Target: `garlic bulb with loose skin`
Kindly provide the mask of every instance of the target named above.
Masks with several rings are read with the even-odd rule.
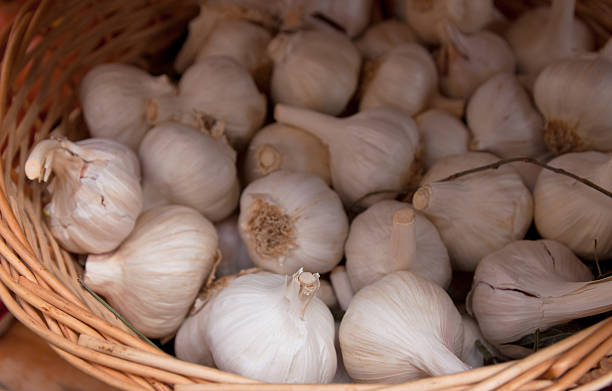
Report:
[[[330,310],[316,295],[319,285],[319,275],[299,270],[294,274],[286,276],[264,272],[240,276],[233,281],[212,300],[205,333],[205,340],[219,369],[260,381],[276,383],[329,383],[333,378],[337,367],[334,343],[334,322]]]
[[[447,156],[463,154],[468,152],[468,146],[470,138],[469,131],[462,121],[456,117],[443,110],[433,109],[418,115],[415,119],[423,145],[421,159],[425,169],[429,168],[438,160]]]
[[[109,63],[98,65],[88,72],[80,83],[79,92],[80,103],[87,126],[92,137],[97,138],[113,139],[126,145],[135,150],[151,125],[146,122],[146,102],[151,98],[174,97],[178,92],[166,75],[155,77],[138,68],[127,64]]]
[[[222,257],[221,261],[216,269],[216,276],[220,277],[237,274],[243,270],[255,267],[249,256],[248,251],[240,236],[238,225],[238,215],[233,215],[220,222],[215,225],[219,239],[219,247]]]
[[[395,47],[405,43],[416,42],[416,36],[414,31],[408,24],[393,20],[384,20],[384,21],[371,25],[359,39],[355,43],[364,59],[369,60],[378,58],[390,51]]]
[[[533,73],[537,74],[548,65],[564,58],[575,57],[582,53],[594,50],[594,35],[583,22],[574,17],[575,0],[552,0],[552,8],[542,7],[530,10],[521,15],[508,29],[505,36],[514,51],[517,60],[519,72],[529,74]]]
[[[509,73],[499,73],[488,80],[477,89],[469,100],[466,116],[468,125],[474,136],[469,147],[473,150],[489,151],[503,158],[523,156],[534,157],[544,154],[547,150],[544,141],[544,120],[533,104],[529,95],[515,76]]]
[[[52,234],[66,250],[79,254],[94,253],[104,253],[115,249],[130,233],[142,209],[143,197],[140,182],[140,165],[134,152],[124,145],[112,140],[102,139],[88,139],[74,143],[59,137],[39,142],[31,152],[25,164],[25,174],[29,179],[45,182],[54,174],[48,189],[51,194],[51,200],[45,207],[43,212],[46,217]]]
[[[457,172],[493,163],[499,160],[493,155],[486,153],[471,152],[463,155],[452,156],[439,160],[426,174],[422,181],[422,185],[412,197],[413,208],[425,214],[436,227],[449,252],[454,270],[465,271],[473,271],[484,256],[499,249],[513,241],[522,239],[530,226],[533,214],[533,202],[531,194],[516,171],[508,166],[502,166],[496,169],[479,172],[448,181],[438,182]]]
[[[219,57],[215,56],[206,58],[188,68],[181,78],[179,85],[179,95],[156,98],[150,99],[147,103],[147,121],[152,124],[157,124],[167,121],[175,121],[194,127],[207,127],[209,123],[220,122],[224,124],[226,135],[233,147],[238,150],[246,146],[253,135],[263,124],[266,114],[266,97],[259,92],[251,76],[245,68],[229,57]]]
[[[212,224],[194,209],[182,206],[171,205],[152,209],[140,215],[129,237],[115,251],[105,254],[88,256],[86,263],[85,282],[89,287],[106,298],[111,305],[142,333],[151,338],[157,338],[172,335],[178,328],[197,295],[203,282],[213,269],[213,265],[218,256],[217,246],[218,242],[217,234]]]
[[[239,186],[236,173],[235,152],[227,145],[206,133],[178,123],[167,122],[153,128],[143,140],[139,149],[139,154],[142,164],[145,186],[151,186],[166,200],[170,203],[189,206],[197,210],[213,222],[219,221],[230,215],[236,207],[239,199]]]
[[[428,221],[426,217],[413,211],[408,204],[392,200],[386,200],[374,204],[352,221],[345,248],[346,258],[346,268],[353,290],[357,291],[390,273],[399,270],[408,270],[421,277],[429,279],[443,288],[447,288],[450,284],[452,273],[450,262],[446,248],[433,224]]]
[[[612,309],[612,278],[593,281],[592,273],[568,248],[557,242],[548,240],[517,241],[485,257],[478,267],[474,276],[473,286],[467,301],[468,310],[475,315],[483,335],[489,342],[498,347],[517,340],[528,334],[579,318],[606,312]]]
[[[419,142],[418,131],[414,122],[408,115],[389,108],[382,108],[366,110],[347,118],[340,119],[312,111],[278,104],[275,109],[275,119],[279,122],[298,127],[305,130],[318,137],[330,150],[331,175],[333,187],[347,207],[358,201],[361,206],[386,198],[392,198],[396,195],[388,193],[363,199],[367,194],[378,191],[385,191],[405,188],[420,170],[417,161]]]
[[[293,273],[301,267],[305,267],[314,272],[323,273],[330,271],[342,259],[344,242],[348,232],[348,221],[338,195],[328,187],[322,179],[310,174],[278,171],[253,182],[243,191],[240,201],[239,227],[241,236],[255,265],[280,274]]]
[[[329,158],[329,152],[326,146],[316,137],[307,132],[294,127],[278,123],[274,123],[258,131],[249,145],[244,162],[244,174],[247,183],[279,170],[284,170],[314,174],[322,178],[328,185],[331,181]]]
[[[293,106],[306,108],[332,115],[339,115],[345,108],[357,87],[361,64],[361,56],[353,44],[347,37],[335,32],[327,31],[301,31],[292,34],[282,33],[273,38],[268,47],[268,52],[274,63],[271,84],[271,98],[274,103],[281,103]]]
[[[559,61],[549,66],[542,71],[535,82],[534,91],[535,103],[545,119],[544,135],[546,144],[550,150],[556,153],[575,152],[589,150],[612,151],[612,112],[610,108],[612,104],[612,62],[600,56],[589,56],[579,58]]]
[[[612,198],[569,177],[543,169],[538,178],[534,192],[534,206],[535,224],[538,231],[543,238],[555,240],[567,246],[580,257],[594,260],[597,253],[599,259],[608,259],[612,257]],[[608,191],[612,191],[612,155],[593,151],[578,153],[569,153],[558,157],[550,161],[549,165],[563,169],[588,180],[602,187]]]
[[[406,271],[396,271],[357,292],[342,320],[339,332],[340,342],[344,363],[348,373],[356,382],[379,383],[399,383],[431,376],[442,376],[467,370],[470,367],[458,358],[462,351],[463,343],[463,326],[461,316],[446,292],[435,283]]]

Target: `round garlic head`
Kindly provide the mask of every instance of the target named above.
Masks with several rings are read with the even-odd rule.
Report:
[[[423,145],[420,158],[424,164],[426,169],[430,168],[436,161],[447,156],[463,154],[468,152],[468,147],[470,136],[469,130],[461,120],[445,111],[437,109],[433,109],[425,112],[416,117],[415,119]]]
[[[395,47],[401,44],[416,41],[416,37],[414,31],[408,24],[393,20],[387,20],[374,24],[367,29],[361,38],[356,41],[356,45],[365,59],[375,59],[380,57]]]

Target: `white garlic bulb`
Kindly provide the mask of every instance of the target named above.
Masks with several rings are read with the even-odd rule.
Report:
[[[537,78],[534,88],[534,97],[536,105],[544,117],[546,123],[544,129],[545,141],[551,151],[558,153],[589,150],[612,151],[612,109],[612,62],[602,57],[584,57],[575,59],[563,60],[554,63],[543,70]]]
[[[329,152],[326,146],[316,137],[306,132],[294,127],[278,123],[274,123],[263,128],[255,135],[248,147],[244,162],[244,173],[247,184],[277,170],[284,170],[314,174],[322,178],[328,185],[331,181],[329,158]]]
[[[542,117],[533,105],[530,97],[516,77],[509,73],[499,73],[488,80],[475,91],[468,103],[466,117],[468,125],[473,135],[473,139],[470,145],[471,150],[482,150],[491,152],[503,158],[522,156],[534,157],[544,154],[547,150],[544,141],[544,122]]]
[[[538,178],[534,192],[534,211],[536,228],[543,238],[555,240],[567,246],[579,256],[593,260],[596,252],[601,260],[612,257],[612,199],[596,190],[569,177],[543,169]],[[569,153],[558,157],[550,161],[549,165],[563,169],[588,180],[612,192],[612,155],[593,151],[579,153]],[[595,240],[597,240],[597,248],[595,251]]]
[[[489,31],[481,31],[468,35],[463,33],[454,25],[444,24],[443,40],[444,44],[435,56],[440,76],[440,84],[442,92],[450,97],[461,98],[467,98],[484,82],[498,72],[507,72],[514,73],[515,67],[515,60],[511,48],[504,39]]]
[[[235,162],[235,153],[231,148],[204,132],[173,122],[167,122],[153,128],[142,141],[139,150],[145,185],[154,187],[160,195],[170,203],[189,206],[197,210],[213,222],[219,221],[230,215],[237,205],[239,196],[239,186],[237,178]]]
[[[471,174],[450,181],[438,182],[454,173],[493,163],[499,160],[493,155],[480,152],[470,152],[463,155],[450,156],[439,160],[426,174],[422,181],[422,185],[413,196],[412,202],[415,209],[424,213],[437,228],[448,250],[454,270],[473,271],[484,256],[499,249],[513,241],[522,239],[530,226],[533,214],[533,202],[531,194],[513,168],[506,166]]]
[[[226,134],[233,147],[238,150],[246,146],[255,132],[263,124],[266,114],[266,97],[259,92],[251,76],[245,68],[229,57],[219,57],[215,56],[206,58],[188,68],[179,82],[179,95],[153,98],[147,102],[147,121],[152,124],[157,124],[167,121],[173,121],[180,122],[193,127],[206,127],[209,122],[220,122],[224,124]]]
[[[543,167],[531,163],[519,161],[510,164],[510,166],[516,170],[523,180],[523,182],[529,190],[533,193],[539,174],[543,171]],[[547,163],[554,155],[550,152],[546,152],[534,158],[543,163]]]
[[[496,354],[496,350],[485,340],[475,319],[468,315],[462,313],[462,317],[464,329],[464,339],[462,352],[460,358],[467,364],[474,368],[482,367],[485,363],[483,354],[480,349],[476,345],[477,341],[492,354]]]
[[[171,205],[152,209],[140,215],[129,237],[115,251],[105,254],[88,256],[86,263],[85,283],[95,291],[105,296],[109,303],[142,333],[151,338],[165,337],[175,332],[190,308],[203,282],[210,272],[217,257],[218,238],[213,225],[194,209],[182,206]]]
[[[74,143],[62,138],[52,138],[38,143],[31,152],[25,164],[25,174],[30,180],[48,181],[52,172],[54,176],[48,189],[52,197],[44,210],[52,234],[66,250],[76,253],[103,253],[113,250],[129,235],[142,209],[143,197],[140,182],[140,165],[134,152],[124,145],[112,140],[102,139],[88,139]]]
[[[268,52],[274,63],[271,82],[271,95],[273,103],[281,103],[293,106],[306,108],[332,115],[339,115],[345,108],[357,87],[359,74],[361,66],[361,58],[359,52],[348,38],[338,33],[327,31],[300,31],[293,34],[281,33],[273,39],[268,47]]]
[[[364,59],[370,60],[378,58],[385,54],[395,47],[404,43],[416,42],[416,38],[414,30],[408,24],[393,20],[385,20],[370,26],[365,32],[355,43],[361,54]]]
[[[342,259],[344,242],[348,232],[348,221],[339,198],[319,177],[310,174],[278,171],[249,184],[243,192],[240,201],[239,227],[241,236],[255,265],[280,274],[288,274],[294,272],[303,266],[314,272],[324,273],[329,271]]]
[[[374,69],[365,82],[359,106],[360,111],[372,108],[385,107],[392,107],[403,111],[409,115],[413,115],[425,109],[429,101],[437,91],[438,80],[434,62],[427,50],[415,43],[407,43],[395,47],[378,60]]]
[[[330,309],[338,303],[333,289],[331,285],[328,281],[324,280],[319,281],[320,285],[316,295],[317,297],[327,305]]]
[[[292,0],[285,3],[283,9],[283,19],[282,30],[291,30],[311,28],[340,30],[350,37],[354,37],[360,34],[367,26],[370,21],[370,15],[372,8],[373,0],[337,0],[333,1],[325,0]]]
[[[468,129],[461,120],[445,111],[436,109],[432,109],[418,115],[415,119],[423,145],[422,152],[420,158],[426,170],[430,168],[436,161],[447,156],[462,154],[468,152],[468,147],[470,136]]]
[[[292,276],[285,276],[263,272],[241,276],[234,280],[212,300],[205,335],[205,340],[219,369],[261,381],[277,383],[329,383],[333,378],[337,367],[334,343],[334,323],[332,315],[327,306],[315,295],[319,284],[319,275],[300,270]]]
[[[342,310],[345,311],[347,310],[352,299],[354,295],[354,291],[352,287],[349,279],[348,274],[344,265],[339,265],[332,270],[330,274],[330,281],[339,305]]]
[[[522,14],[508,29],[505,36],[516,56],[519,72],[529,74],[537,74],[548,65],[564,58],[574,57],[580,54],[594,49],[594,38],[593,34],[584,23],[574,17],[575,0],[552,0],[552,8],[542,7],[530,10]]]
[[[370,109],[346,118],[340,119],[312,111],[278,104],[275,109],[275,119],[279,122],[298,127],[313,134],[329,147],[330,152],[331,174],[333,187],[345,204],[349,206],[358,201],[362,205],[386,198],[393,198],[394,194],[387,193],[363,199],[367,194],[378,191],[385,191],[404,188],[419,170],[416,161],[419,144],[418,131],[414,122],[410,117],[398,111],[387,108]]]
[[[215,273],[217,277],[221,277],[236,274],[244,270],[254,267],[253,263],[249,256],[246,246],[240,236],[238,225],[238,215],[233,215],[215,225],[219,239],[219,248],[222,257],[221,261],[217,267]]]
[[[345,248],[346,256],[346,267],[352,288],[357,291],[390,273],[399,270],[408,270],[421,277],[429,279],[443,288],[447,288],[450,284],[452,271],[447,251],[435,226],[422,215],[413,211],[408,204],[392,200],[384,200],[371,206],[352,221]]]
[[[131,65],[114,63],[99,65],[91,69],[82,80],[79,87],[79,98],[87,126],[92,137],[114,139],[136,150],[140,142],[151,125],[147,123],[145,115],[147,100],[152,98],[176,96],[177,91],[166,75],[154,77],[142,70]]]
[[[345,366],[349,375],[358,382],[379,383],[399,383],[425,377],[446,375],[463,371],[470,368],[457,357],[461,354],[463,344],[463,326],[461,316],[450,298],[442,288],[430,281],[406,271],[396,271],[357,292],[342,320],[339,332],[341,349]]]

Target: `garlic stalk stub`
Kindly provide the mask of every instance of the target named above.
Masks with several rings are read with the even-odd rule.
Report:
[[[199,213],[193,209],[182,206],[171,205],[152,209],[140,215],[129,237],[123,242],[119,248],[111,253],[88,256],[86,264],[85,283],[95,291],[105,296],[109,303],[142,333],[151,338],[165,337],[175,332],[186,315],[202,284],[211,271],[218,256],[217,248],[218,240],[214,226]]]
[[[249,256],[246,246],[240,236],[238,225],[238,216],[234,215],[214,225],[219,236],[219,247],[222,257],[221,261],[216,269],[216,276],[220,277],[237,274],[243,270],[255,267]]]
[[[362,289],[356,294],[343,318],[340,328],[340,343],[345,367],[350,376],[358,382],[379,383],[399,383],[425,377],[446,375],[463,371],[470,368],[457,357],[461,354],[463,343],[463,326],[461,316],[444,290],[432,282],[405,271],[397,271]]]
[[[204,341],[209,345],[215,362],[219,369],[261,381],[277,383],[330,383],[336,371],[336,354],[334,346],[334,322],[330,309],[315,295],[319,285],[319,275],[299,270],[292,277],[268,273],[247,274],[236,279],[212,300]]]
[[[309,174],[278,171],[253,182],[243,191],[240,201],[239,227],[241,236],[248,249],[250,257],[257,266],[282,274],[292,273],[303,266],[314,272],[324,273],[329,271],[342,259],[344,242],[348,232],[348,221],[339,198],[320,178]]]
[[[438,160],[447,156],[463,154],[468,152],[468,147],[470,136],[468,129],[461,120],[445,111],[436,109],[432,109],[421,114],[415,118],[421,139],[424,145],[422,150],[421,159],[425,168],[428,169]]]
[[[413,29],[408,24],[393,20],[386,20],[381,22],[374,24],[367,29],[361,38],[358,39],[355,43],[364,59],[370,60],[378,58],[390,51],[395,47],[405,43],[416,42],[416,37]]]
[[[372,109],[364,111],[347,118],[340,119],[312,111],[278,104],[275,109],[275,119],[279,122],[298,127],[318,137],[330,150],[331,175],[333,187],[347,207],[359,200],[361,205],[387,198],[394,198],[393,194],[388,193],[366,199],[360,199],[370,193],[385,190],[404,188],[420,170],[417,161],[419,142],[418,131],[414,122],[410,117],[396,110],[385,108]]]
[[[79,254],[108,252],[116,248],[130,233],[142,208],[143,198],[140,182],[140,166],[136,155],[126,146],[115,141],[104,139],[88,139],[74,143],[61,137],[39,142],[32,151],[25,164],[25,172],[28,179],[47,182],[52,172],[54,175],[48,188],[53,199],[43,208],[52,234],[66,250]]]

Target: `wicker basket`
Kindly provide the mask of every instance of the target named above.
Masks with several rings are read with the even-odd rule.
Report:
[[[575,390],[597,390],[612,382],[612,371],[596,370],[601,360],[612,353],[612,319],[605,320],[527,358],[448,376],[426,379],[394,386],[360,384],[308,385],[283,385],[263,384],[235,375],[178,360],[145,343],[80,286],[79,279],[82,269],[69,254],[59,247],[41,218],[42,186],[24,181],[24,162],[33,144],[55,131],[70,135],[83,130],[75,93],[80,77],[94,65],[106,61],[125,61],[148,67],[153,59],[185,33],[186,22],[197,14],[197,7],[194,0],[30,0],[23,6],[11,28],[0,37],[0,50],[3,56],[0,78],[0,152],[0,236],[0,299],[21,322],[47,341],[58,354],[83,371],[122,390],[285,390],[454,390],[564,390],[570,388],[590,370],[594,379]],[[612,5],[609,0],[584,0],[577,3],[578,12],[604,40],[612,29]],[[538,1],[508,1],[498,6],[510,15],[514,15]]]

